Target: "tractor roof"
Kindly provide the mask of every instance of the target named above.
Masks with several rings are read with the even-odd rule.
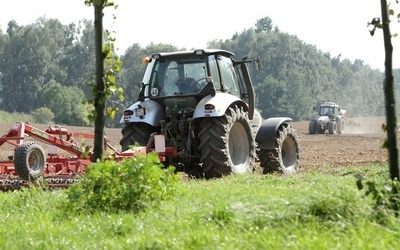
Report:
[[[233,57],[234,55],[234,53],[225,50],[217,49],[199,49],[195,50],[186,51],[168,52],[163,52],[152,54],[151,58],[156,59],[164,57],[176,57],[174,56],[181,57],[188,57],[196,55],[206,55],[217,54],[221,54],[228,57]]]
[[[325,102],[320,105],[322,106],[335,107],[339,107],[339,105],[333,102]]]

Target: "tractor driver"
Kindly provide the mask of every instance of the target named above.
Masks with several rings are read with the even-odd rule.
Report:
[[[329,116],[333,114],[332,110],[333,112],[333,108],[329,108],[331,107],[327,108],[324,115]]]
[[[195,93],[199,92],[201,88],[199,84],[195,79],[190,77],[186,77],[186,78],[177,79],[176,84],[177,85],[179,90],[182,94],[186,94]]]

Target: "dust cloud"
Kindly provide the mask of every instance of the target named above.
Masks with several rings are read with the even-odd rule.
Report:
[[[382,124],[386,124],[386,118],[383,116],[380,117],[345,117],[345,127],[344,131],[342,135],[369,135],[374,134],[380,136],[386,134],[382,129]],[[308,127],[310,121],[302,121],[300,122],[293,122],[292,125],[299,134],[309,134]]]
[[[382,125],[387,122],[385,117],[359,117],[349,118],[345,118],[346,123],[346,127],[344,133],[347,134],[368,134],[385,133],[382,129]]]

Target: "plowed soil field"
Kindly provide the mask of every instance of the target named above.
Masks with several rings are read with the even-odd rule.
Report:
[[[320,134],[311,135],[308,131],[308,121],[304,122],[297,122],[291,123],[299,135],[302,150],[301,171],[306,171],[317,168],[319,169],[352,166],[361,166],[371,164],[388,164],[388,152],[382,146],[386,137],[386,133],[382,131],[382,124],[386,122],[384,117],[370,117],[368,118],[348,118],[346,121],[346,127],[344,133],[340,135]]]
[[[293,122],[292,125],[296,130],[299,136],[302,150],[301,166],[301,171],[309,171],[316,168],[320,169],[353,166],[359,166],[371,164],[388,164],[388,155],[387,150],[382,147],[386,135],[381,128],[383,123],[385,123],[385,117],[370,117],[368,118],[349,118],[346,123],[346,127],[344,133],[340,135],[320,134],[310,135],[308,132],[308,121],[300,122]],[[120,150],[119,141],[121,134],[121,128],[107,129],[105,131],[107,138],[114,147]],[[94,129],[86,127],[63,126],[70,131],[93,133]],[[12,152],[12,147],[6,145],[0,146],[0,156],[2,159]],[[0,135],[4,134],[12,127],[13,123],[0,123]],[[32,126],[42,129],[46,129],[50,125],[32,124]],[[86,145],[91,145],[92,141],[86,141]]]

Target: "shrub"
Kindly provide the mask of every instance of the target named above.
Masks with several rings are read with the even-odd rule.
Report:
[[[52,123],[54,118],[54,114],[49,108],[45,107],[41,107],[41,108],[36,109],[30,113],[35,118],[35,122],[38,123],[45,124]]]
[[[19,121],[26,122],[26,121],[30,122],[34,122],[34,119],[31,114],[21,113],[15,112],[11,113],[4,111],[0,110],[0,122],[14,122]]]
[[[71,207],[83,211],[92,211],[97,210],[113,212],[120,210],[141,210],[160,201],[173,197],[177,187],[178,180],[178,176],[172,167],[167,168],[163,168],[156,154],[147,154],[125,159],[119,162],[109,160],[95,163],[89,166],[88,173],[83,176],[81,181],[71,186],[67,191],[68,198],[72,205]]]

